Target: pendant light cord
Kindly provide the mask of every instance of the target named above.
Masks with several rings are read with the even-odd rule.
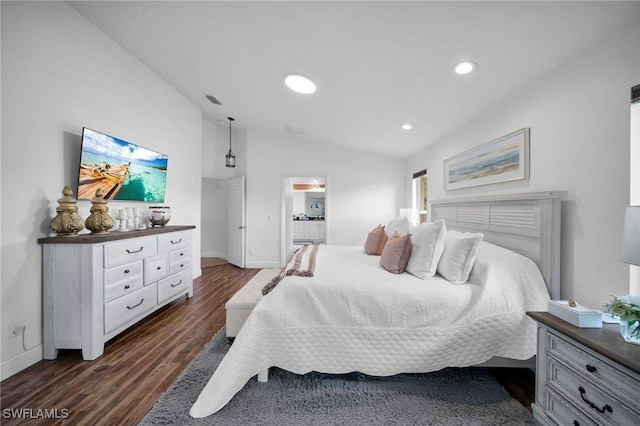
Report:
[[[230,117],[228,117],[229,123],[229,149],[231,152],[232,134],[232,123],[234,120],[234,118]]]

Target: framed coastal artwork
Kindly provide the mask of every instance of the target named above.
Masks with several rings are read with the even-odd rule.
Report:
[[[516,180],[529,179],[529,128],[524,128],[494,140],[447,159],[443,161],[444,183],[444,189],[449,190]]]

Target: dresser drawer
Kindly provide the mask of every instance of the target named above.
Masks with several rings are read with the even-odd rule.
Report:
[[[170,263],[174,263],[185,260],[190,259],[191,255],[190,256],[191,249],[190,247],[186,249],[177,250],[170,252],[169,259],[170,257]]]
[[[640,407],[640,395],[637,390],[640,388],[640,381],[637,380],[622,372],[618,369],[591,354],[574,344],[553,333],[549,333],[549,356],[553,357],[560,360],[565,364],[606,391],[620,396],[624,402],[633,407]]]
[[[637,424],[638,416],[633,410],[614,397],[612,393],[599,387],[601,381],[583,377],[574,369],[550,356],[549,359],[547,385],[568,400],[582,412],[595,420],[598,424],[607,425],[632,425]]]
[[[179,232],[167,234],[163,234],[158,236],[158,253],[167,253],[172,251],[191,247],[191,231],[185,231],[183,232]]]
[[[160,279],[166,277],[169,273],[168,263],[168,259],[166,254],[161,254],[148,259],[144,259],[144,285],[148,285],[159,280]]]
[[[105,333],[108,333],[138,316],[155,307],[157,303],[157,289],[155,284],[145,287],[106,304],[104,308],[104,320]]]
[[[174,274],[190,267],[191,261],[185,250],[181,250],[179,251],[175,251],[170,253],[170,262],[169,273]]]
[[[142,259],[157,254],[157,246],[156,237],[143,237],[123,241],[121,242],[104,244],[104,267],[107,268],[117,265]]]
[[[143,260],[137,261],[117,266],[104,270],[104,285],[107,286],[117,283],[124,280],[129,281],[139,276],[142,281],[143,269]]]
[[[557,424],[562,425],[597,426],[598,425],[582,413],[567,400],[551,390],[546,390],[545,393],[547,410],[549,415]]]
[[[142,274],[141,274],[128,281],[122,281],[118,283],[107,286],[105,286],[104,293],[104,301],[105,303],[115,299],[129,293],[131,293],[143,287],[143,278]]]
[[[185,270],[181,272],[161,280],[157,283],[158,289],[158,303],[161,303],[173,296],[179,293],[187,290],[192,279],[190,270]]]

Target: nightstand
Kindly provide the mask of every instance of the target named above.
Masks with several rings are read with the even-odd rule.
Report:
[[[640,346],[625,342],[620,335],[618,324],[603,324],[603,328],[578,328],[546,312],[527,312],[529,316],[538,322],[535,403],[531,405],[535,420],[544,425],[640,425]]]

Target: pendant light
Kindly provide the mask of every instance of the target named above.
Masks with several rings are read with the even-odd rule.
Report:
[[[235,167],[235,164],[236,158],[231,149],[231,129],[232,123],[235,119],[231,117],[228,117],[229,123],[229,150],[225,157],[226,158],[226,162],[225,166],[231,168]]]

